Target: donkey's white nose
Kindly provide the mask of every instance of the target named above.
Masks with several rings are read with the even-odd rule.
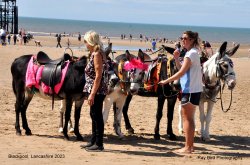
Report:
[[[236,81],[234,80],[229,80],[228,85],[228,89],[233,89],[236,85]]]

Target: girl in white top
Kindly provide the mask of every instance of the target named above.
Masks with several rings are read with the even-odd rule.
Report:
[[[201,90],[202,92],[202,75],[199,55],[198,53],[199,41],[199,37],[197,32],[187,31],[183,33],[181,38],[182,42],[182,46],[187,49],[187,53],[184,57],[183,63],[180,63],[179,58],[180,54],[179,50],[174,50],[174,58],[179,71],[171,77],[165,80],[160,81],[159,84],[162,85],[172,82],[172,81],[180,79],[181,83],[182,92],[182,96],[181,100],[183,117],[184,121],[185,141],[185,146],[175,152],[182,153],[192,153],[194,150],[193,142],[194,144],[194,122],[195,106],[199,105]]]

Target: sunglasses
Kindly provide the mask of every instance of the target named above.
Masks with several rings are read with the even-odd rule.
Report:
[[[189,39],[190,41],[190,38],[184,37],[180,37],[180,40],[185,40]]]

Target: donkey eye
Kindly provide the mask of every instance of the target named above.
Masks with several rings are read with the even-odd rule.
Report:
[[[226,64],[223,65],[224,68],[228,68],[228,65]]]

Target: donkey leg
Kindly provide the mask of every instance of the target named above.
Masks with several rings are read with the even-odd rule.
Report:
[[[199,104],[200,118],[201,127],[200,131],[201,135],[201,139],[203,140],[205,135],[204,134],[204,126],[205,118],[204,105],[204,101],[201,100]]]
[[[132,98],[132,96],[130,93],[126,98],[125,103],[124,103],[122,111],[124,119],[125,125],[125,127],[129,134],[134,134],[134,130],[131,125],[130,122],[128,115],[128,110],[130,102]]]
[[[25,133],[26,135],[30,135],[32,134],[30,129],[29,129],[27,120],[26,116],[26,112],[28,105],[30,102],[33,96],[33,94],[26,93],[27,95],[25,98],[25,93],[24,84],[17,84],[19,85],[15,88],[16,94],[16,102],[15,106],[16,112],[16,133],[17,135],[21,135],[21,133],[19,121],[19,116],[21,112],[22,121],[22,125],[26,132]],[[14,88],[14,85],[13,86]]]
[[[20,135],[19,136],[21,135],[20,122],[20,116],[21,106],[19,102],[17,100],[15,104],[16,119],[15,127],[16,131],[16,135]]]
[[[159,128],[161,117],[162,119],[162,114],[163,106],[165,101],[165,97],[163,96],[158,96],[158,104],[156,116],[156,123],[154,131],[155,131],[154,138],[156,140],[160,140]]]
[[[178,129],[179,135],[183,135],[184,131],[183,130],[183,124],[182,113],[181,102],[178,107],[179,121],[178,125]]]
[[[68,128],[69,131],[67,132],[72,133],[74,133],[74,129],[71,118],[70,117],[69,121],[68,125],[69,123]]]
[[[212,118],[212,112],[214,104],[213,102],[209,101],[207,105],[207,110],[206,119],[205,117],[206,123],[204,133],[204,140],[206,141],[210,141],[209,129],[211,120]]]
[[[114,127],[116,134],[120,137],[118,138],[123,139],[124,137],[124,136],[121,130],[121,124],[122,112],[122,108],[124,104],[125,100],[122,98],[121,98],[117,100],[116,105],[116,109],[114,117]]]
[[[65,116],[65,120],[64,125],[63,132],[65,139],[69,140],[69,137],[67,133],[68,131],[68,123],[70,119],[71,114],[72,102],[73,104],[72,98],[67,98],[66,101],[66,107]]]
[[[31,130],[29,129],[27,120],[26,115],[27,108],[33,96],[30,91],[26,91],[24,95],[23,103],[22,104],[21,113],[22,121],[23,129],[25,129],[25,134],[28,135],[32,135]]]
[[[20,112],[22,111],[23,101],[25,96],[24,91],[24,87],[23,89],[24,83],[20,84],[20,82],[13,81],[15,80],[13,78],[12,85],[13,89],[16,99],[15,107],[16,117],[15,130],[16,128],[16,135],[21,135],[20,122]]]
[[[168,121],[167,128],[167,135],[170,140],[177,140],[176,135],[173,133],[172,124],[174,112],[174,108],[177,98],[177,96],[172,97],[167,99],[168,101],[168,106],[167,117]]]
[[[111,95],[107,95],[105,98],[103,105],[103,109],[102,114],[103,112],[103,116],[104,126],[107,122],[108,118],[111,106],[112,106],[113,100],[110,96]]]
[[[78,142],[79,141],[83,141],[83,137],[81,135],[79,131],[79,122],[80,118],[81,110],[83,103],[84,100],[82,99],[83,100],[75,101],[75,116],[74,114],[75,121],[74,132],[77,137]],[[72,126],[72,123],[71,124]]]
[[[66,110],[66,100],[61,100],[60,111],[60,116],[59,127],[59,131],[57,132],[62,133],[63,133],[63,117]]]

